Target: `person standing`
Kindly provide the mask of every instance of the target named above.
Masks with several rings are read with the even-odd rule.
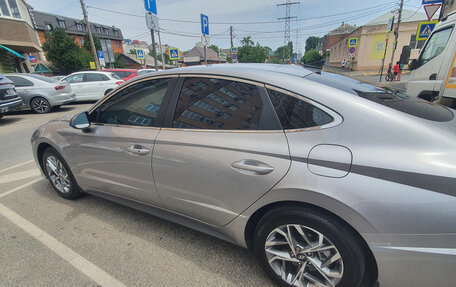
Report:
[[[346,61],[344,58],[341,64],[343,70],[344,68],[345,70],[346,65]]]
[[[400,69],[399,61],[397,62],[396,63],[396,64],[393,69],[394,71],[393,78],[396,82],[399,78],[398,77]]]

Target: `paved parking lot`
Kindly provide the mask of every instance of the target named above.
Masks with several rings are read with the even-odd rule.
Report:
[[[50,114],[40,115],[29,112],[16,113],[0,119],[0,145],[0,286],[273,286],[271,282],[259,267],[252,254],[244,249],[187,228],[105,200],[87,195],[76,201],[65,200],[56,194],[49,183],[43,178],[33,160],[30,144],[30,137],[36,128],[51,119],[88,109],[89,104],[67,105]]]

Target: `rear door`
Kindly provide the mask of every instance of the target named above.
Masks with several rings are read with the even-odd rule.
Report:
[[[95,109],[91,111],[89,117],[92,124],[89,131],[74,130],[72,151],[77,171],[75,175],[82,188],[88,191],[109,193],[114,195],[139,201],[158,206],[162,205],[155,188],[152,171],[152,154],[156,138],[159,133],[166,106],[165,102],[174,85],[174,77],[162,77],[151,79],[144,79],[124,87],[99,104]]]
[[[280,181],[289,169],[290,161],[288,146],[284,133],[264,88],[261,84],[232,78],[201,76],[180,76],[180,89],[176,89],[167,112],[165,123],[168,128],[163,128],[157,139],[153,155],[153,172],[159,194],[166,208],[171,210],[220,227],[228,223]]]
[[[34,94],[33,95],[34,84],[33,82],[24,78],[20,76],[15,76],[11,75],[6,77],[13,81],[18,96],[20,96],[25,106],[29,106],[32,98]]]

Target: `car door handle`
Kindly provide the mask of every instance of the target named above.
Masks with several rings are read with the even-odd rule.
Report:
[[[437,78],[437,73],[434,73],[429,76],[429,80],[436,80]]]
[[[150,151],[150,150],[140,145],[133,145],[129,147],[126,150],[130,153],[138,155],[145,155],[149,153]]]
[[[274,169],[274,168],[262,162],[255,160],[245,159],[247,160],[243,160],[237,161],[231,164],[231,167],[237,171],[240,172],[244,174],[253,175],[265,175],[271,173]]]

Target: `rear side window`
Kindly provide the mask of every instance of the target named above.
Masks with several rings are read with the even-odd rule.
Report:
[[[83,81],[87,82],[104,81],[108,81],[109,79],[106,75],[94,73],[89,73],[85,74],[85,80]]]
[[[15,87],[27,87],[34,86],[33,82],[30,81],[24,78],[17,76],[8,76],[9,79],[14,82]]]
[[[325,125],[330,123],[334,120],[329,114],[309,103],[303,100],[275,90],[268,89],[269,96],[279,119],[284,129],[296,129],[316,127]]]
[[[196,78],[186,78],[179,96],[173,122],[173,128],[198,129],[242,130],[262,130],[271,129],[266,119],[267,115],[264,108],[264,104],[256,86],[251,84],[223,79],[194,77]]]

